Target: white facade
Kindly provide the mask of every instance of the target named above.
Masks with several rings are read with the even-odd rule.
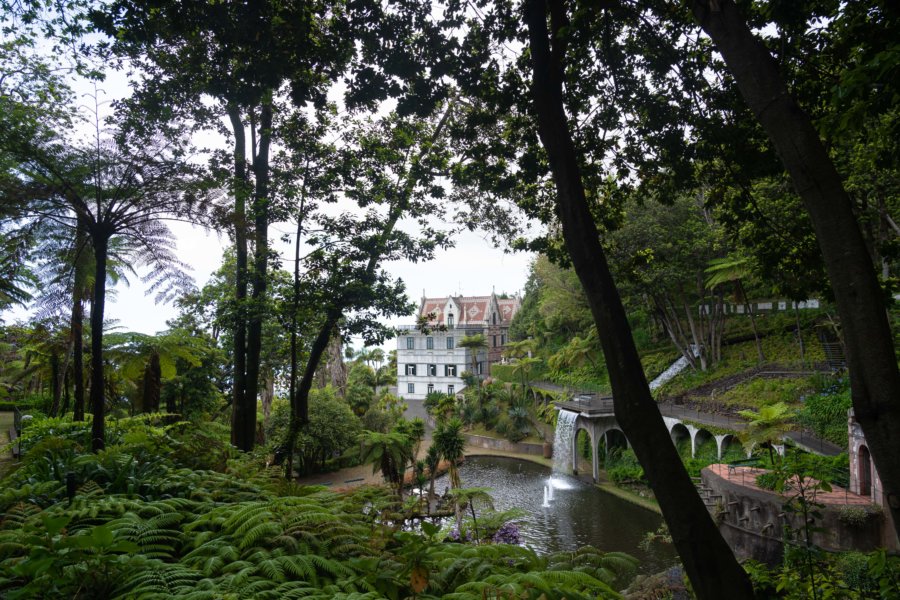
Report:
[[[398,336],[397,357],[398,372],[397,377],[398,396],[408,399],[423,399],[431,392],[448,393],[452,394],[461,392],[465,385],[461,376],[464,371],[471,370],[471,354],[469,350],[457,346],[458,341],[467,335],[467,330],[462,328],[424,334],[414,328],[400,331]],[[487,355],[483,350],[479,355],[479,362],[483,365]],[[473,329],[472,334],[482,331]]]
[[[423,399],[431,392],[457,394],[466,386],[461,377],[463,372],[473,370],[472,354],[467,349],[458,347],[458,343],[463,337],[481,334],[487,343],[487,349],[479,350],[474,369],[477,376],[488,376],[491,363],[499,362],[507,337],[510,323],[521,304],[519,297],[499,297],[493,293],[489,296],[464,296],[421,299],[418,315],[426,324],[425,329],[430,333],[424,333],[415,326],[403,327],[398,333],[397,359],[398,369],[398,395],[408,399]]]

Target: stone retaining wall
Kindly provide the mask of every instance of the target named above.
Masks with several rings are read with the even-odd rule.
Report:
[[[782,531],[785,525],[799,533],[802,519],[799,515],[787,513],[783,508],[786,498],[772,492],[742,485],[738,482],[729,481],[706,468],[701,474],[706,500],[723,536],[740,559],[752,558],[771,565],[781,562],[783,551]],[[841,518],[843,505],[828,504],[822,511],[822,516],[815,524],[823,530],[812,534],[812,540],[815,545],[829,551],[857,550],[868,551],[883,547],[896,551],[896,543],[889,539],[893,532],[885,531],[886,522],[882,511],[875,505],[854,505],[854,509],[866,511],[861,523],[852,524]]]
[[[466,445],[498,451],[543,456],[543,444],[521,442],[517,443],[502,439],[470,434],[465,434]]]

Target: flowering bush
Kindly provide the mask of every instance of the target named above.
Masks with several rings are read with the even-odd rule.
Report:
[[[507,522],[500,527],[491,538],[494,543],[499,543],[515,545],[520,544],[521,539],[519,529],[515,523]]]
[[[461,536],[460,530],[455,527],[448,533],[447,539],[456,542],[468,542],[472,541],[473,537],[471,532],[464,530]]]

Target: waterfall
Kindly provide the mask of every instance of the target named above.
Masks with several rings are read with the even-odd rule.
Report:
[[[652,381],[649,385],[650,390],[653,391],[668,382],[686,368],[689,364],[687,357],[682,356],[673,363],[663,372]],[[698,351],[692,344],[690,350],[695,357],[698,356]]]
[[[559,409],[558,414],[553,449],[553,465],[552,469],[554,473],[560,473],[571,474],[572,468],[572,454],[575,431],[575,424],[578,414],[567,410]]]

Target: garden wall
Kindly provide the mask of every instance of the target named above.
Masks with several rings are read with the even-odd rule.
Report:
[[[701,474],[701,492],[723,536],[740,559],[752,558],[771,565],[780,564],[783,553],[782,535],[785,526],[798,532],[802,522],[802,516],[784,511],[785,498],[775,493],[727,480],[706,467]],[[895,552],[899,549],[892,530],[888,530],[888,524],[880,507],[869,505],[828,504],[822,511],[822,517],[814,524],[822,530],[812,534],[812,540],[815,545],[829,551],[859,550],[867,552],[883,546]]]
[[[503,439],[470,434],[465,434],[466,442],[468,446],[481,448],[505,452],[543,456],[543,445],[536,443],[528,443],[522,442],[516,443]]]

